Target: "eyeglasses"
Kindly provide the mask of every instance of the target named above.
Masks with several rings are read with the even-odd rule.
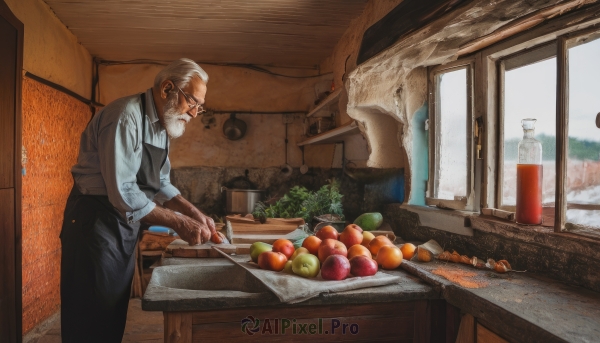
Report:
[[[192,97],[188,95],[176,85],[174,84],[177,89],[182,93],[186,100],[190,109],[191,110],[195,108],[196,108],[196,115],[201,114],[207,112],[203,108],[201,104],[197,103]]]

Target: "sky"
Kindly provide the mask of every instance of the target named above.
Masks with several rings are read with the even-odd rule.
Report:
[[[536,123],[536,135],[542,133],[555,136],[556,96],[556,58],[547,60],[506,72],[505,77],[505,139],[518,138],[522,137],[522,132],[520,120],[529,117],[539,119]],[[600,142],[600,130],[595,125],[595,119],[600,110],[600,39],[569,49],[569,136],[589,140]]]

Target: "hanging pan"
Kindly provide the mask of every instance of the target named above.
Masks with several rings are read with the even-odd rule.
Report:
[[[223,132],[228,139],[233,140],[238,140],[242,138],[246,133],[247,125],[243,120],[236,119],[236,113],[231,113],[230,118],[225,121],[223,125]]]

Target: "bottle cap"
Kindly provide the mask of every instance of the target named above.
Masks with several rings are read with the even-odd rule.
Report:
[[[522,125],[523,129],[528,130],[533,130],[534,128],[535,123],[537,120],[538,119],[531,118],[527,118],[522,120]]]

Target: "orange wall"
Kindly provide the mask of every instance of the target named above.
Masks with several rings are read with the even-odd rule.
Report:
[[[22,233],[23,333],[27,332],[60,308],[60,233],[64,208],[72,183],[70,168],[75,164],[78,152],[80,136],[91,116],[89,107],[74,98],[24,76],[22,97],[23,119],[23,145],[27,151],[26,173],[22,180]]]

